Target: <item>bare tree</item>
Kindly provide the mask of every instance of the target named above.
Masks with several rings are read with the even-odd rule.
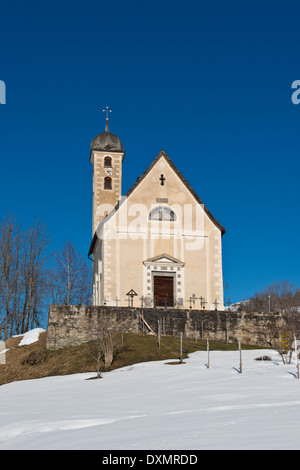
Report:
[[[116,328],[112,326],[110,320],[99,316],[95,327],[92,331],[93,340],[92,338],[91,343],[92,348],[88,349],[88,354],[96,361],[97,365],[97,377],[100,378],[101,377],[100,366],[101,361],[103,361],[105,370],[106,369],[111,366],[118,352],[118,348],[122,345],[122,339]]]
[[[100,364],[101,362],[102,357],[101,336],[101,331],[99,326],[94,333],[94,337],[91,343],[92,348],[88,348],[88,355],[92,357],[96,362],[97,366],[97,378],[101,378]]]
[[[75,247],[71,242],[67,241],[64,245],[62,250],[56,253],[55,260],[55,264],[52,270],[50,287],[51,291],[52,301],[55,304],[61,304],[65,305],[76,304],[83,304],[88,305],[91,303],[92,291],[91,275],[90,268],[87,262],[80,253],[78,253]]]
[[[34,225],[27,230],[23,244],[24,249],[22,267],[23,290],[24,294],[23,307],[21,317],[22,321],[21,328],[22,332],[27,331],[35,325],[40,327],[40,315],[43,308],[48,300],[48,292],[47,288],[48,284],[47,277],[48,262],[50,258],[50,254],[46,251],[49,244],[49,237],[46,226],[42,225],[39,219]]]
[[[116,329],[111,327],[106,330],[102,329],[102,334],[100,338],[100,345],[105,368],[110,367],[112,364],[116,355],[118,346],[120,345],[120,339]]]
[[[19,270],[20,262],[20,244],[21,240],[20,229],[15,219],[9,215],[7,218],[3,219],[0,229],[0,294],[1,328],[2,338],[7,339],[9,333],[11,334],[17,321],[17,317],[18,307],[20,303],[20,274]]]
[[[42,317],[45,312],[47,293],[46,284],[46,276],[47,264],[49,257],[47,250],[49,242],[49,237],[46,227],[38,221],[26,231],[22,230],[16,221],[15,217],[9,215],[3,219],[0,228],[0,316],[1,336],[5,339],[13,334],[21,334],[36,326],[40,326]]]
[[[271,312],[278,311],[285,313],[295,313],[300,312],[300,291],[295,284],[285,281],[281,281],[277,282],[274,282],[259,292],[256,292],[253,297],[250,298],[246,308],[251,311],[258,311],[267,312],[270,304],[270,308]]]

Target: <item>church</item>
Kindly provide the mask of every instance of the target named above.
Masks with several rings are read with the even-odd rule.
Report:
[[[105,131],[96,136],[91,143],[90,160],[93,166],[93,201],[92,240],[88,255],[93,263],[93,306],[128,306],[154,308],[169,308],[207,310],[224,310],[222,258],[222,237],[226,230],[213,216],[164,150],[160,151],[149,166],[124,196],[122,196],[122,172],[127,167],[123,165],[125,153],[123,145],[119,138],[110,132],[107,112]]]

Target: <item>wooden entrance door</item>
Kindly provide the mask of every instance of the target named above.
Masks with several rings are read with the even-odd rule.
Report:
[[[169,276],[154,276],[154,292],[155,306],[171,307],[175,306],[174,305],[174,300],[173,296],[174,290],[174,278]]]

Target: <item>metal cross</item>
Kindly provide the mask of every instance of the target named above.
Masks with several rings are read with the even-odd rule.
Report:
[[[103,111],[104,112],[106,113],[106,119],[108,119],[108,114],[112,112],[112,109],[111,111],[107,105],[105,110],[104,108]]]
[[[204,311],[205,309],[205,305],[209,303],[204,300],[206,299],[201,296],[200,298],[201,308],[203,308]]]
[[[192,294],[192,297],[189,298],[190,305],[190,309],[192,309],[192,303],[194,307],[195,305],[195,303],[196,299],[197,299],[195,294]]]
[[[145,304],[146,299],[143,295],[140,299],[141,301],[141,308],[143,308]]]
[[[164,185],[164,182],[166,179],[163,174],[161,174],[160,179],[161,185]]]

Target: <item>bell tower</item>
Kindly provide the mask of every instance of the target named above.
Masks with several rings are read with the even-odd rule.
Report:
[[[121,198],[122,184],[122,164],[125,153],[120,139],[115,135],[109,132],[109,120],[108,116],[111,111],[107,106],[104,111],[106,114],[106,122],[105,131],[94,138],[91,144],[90,160],[93,165],[93,235],[95,232],[99,223],[117,204]]]

